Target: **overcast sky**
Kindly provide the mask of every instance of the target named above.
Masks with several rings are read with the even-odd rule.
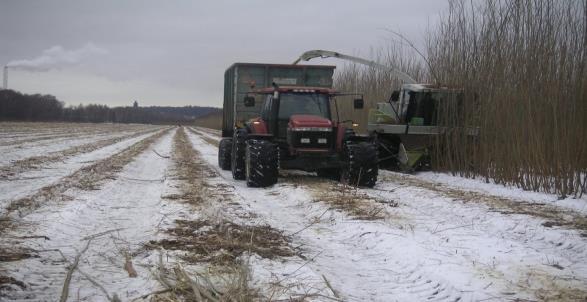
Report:
[[[130,1],[113,0],[87,1],[74,0],[66,1],[0,0],[0,65],[13,65],[9,70],[9,88],[28,93],[42,93],[53,94],[68,104],[93,103],[112,105],[129,105],[136,99],[142,105],[205,105],[222,107],[223,72],[234,62],[290,63],[304,51],[312,49],[325,49],[351,54],[368,56],[370,49],[388,44],[389,35],[381,28],[389,28],[400,32],[421,46],[428,28],[433,28],[440,14],[449,5],[443,0],[319,1],[146,1],[142,0]],[[343,62],[330,59],[320,62],[342,66]]]

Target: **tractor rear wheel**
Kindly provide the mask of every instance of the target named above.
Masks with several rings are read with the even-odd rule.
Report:
[[[233,178],[236,180],[245,180],[245,157],[246,141],[247,133],[245,129],[236,129],[234,133],[232,141],[231,160],[231,167]]]
[[[246,161],[246,181],[248,187],[266,187],[277,183],[278,175],[278,151],[276,145],[268,141],[251,139],[247,141],[246,156],[245,163]]]
[[[355,186],[373,187],[376,183],[378,174],[378,154],[376,145],[368,142],[360,142],[356,143],[351,143],[345,144],[345,157],[347,161],[346,167],[342,169],[341,179],[344,183]]]
[[[230,170],[231,168],[231,163],[232,143],[232,139],[230,138],[224,138],[220,140],[219,144],[218,159],[218,163],[219,167],[223,170]]]

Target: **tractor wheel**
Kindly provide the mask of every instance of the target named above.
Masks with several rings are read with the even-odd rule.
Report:
[[[236,129],[234,133],[232,141],[231,160],[231,167],[233,178],[236,180],[245,180],[245,164],[246,142],[247,132],[243,129]]]
[[[277,183],[278,175],[278,151],[276,145],[268,141],[251,139],[247,141],[246,156],[245,163],[246,161],[246,179],[248,187],[266,187]]]
[[[356,143],[345,144],[345,157],[348,165],[342,169],[341,179],[344,183],[355,186],[373,187],[377,181],[378,171],[378,154],[376,145],[366,142],[360,142]]]
[[[231,168],[232,139],[228,138],[224,138],[222,139],[221,139],[219,144],[218,159],[218,164],[221,169],[226,170],[230,170]]]
[[[318,177],[325,178],[332,180],[340,180],[340,170],[335,168],[327,168],[323,169],[316,170]]]

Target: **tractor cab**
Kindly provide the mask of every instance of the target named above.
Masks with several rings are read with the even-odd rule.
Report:
[[[273,137],[273,141],[277,143],[283,156],[293,156],[303,153],[323,152],[327,153],[334,151],[337,130],[342,129],[332,118],[331,107],[335,93],[333,89],[310,87],[281,87],[256,90],[252,93],[259,95],[264,102],[258,117],[251,120],[246,124],[252,134],[269,135]],[[253,97],[247,97],[250,106]]]

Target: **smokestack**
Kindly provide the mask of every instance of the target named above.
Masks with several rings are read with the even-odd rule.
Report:
[[[3,89],[8,89],[8,66],[4,66],[3,73]]]

